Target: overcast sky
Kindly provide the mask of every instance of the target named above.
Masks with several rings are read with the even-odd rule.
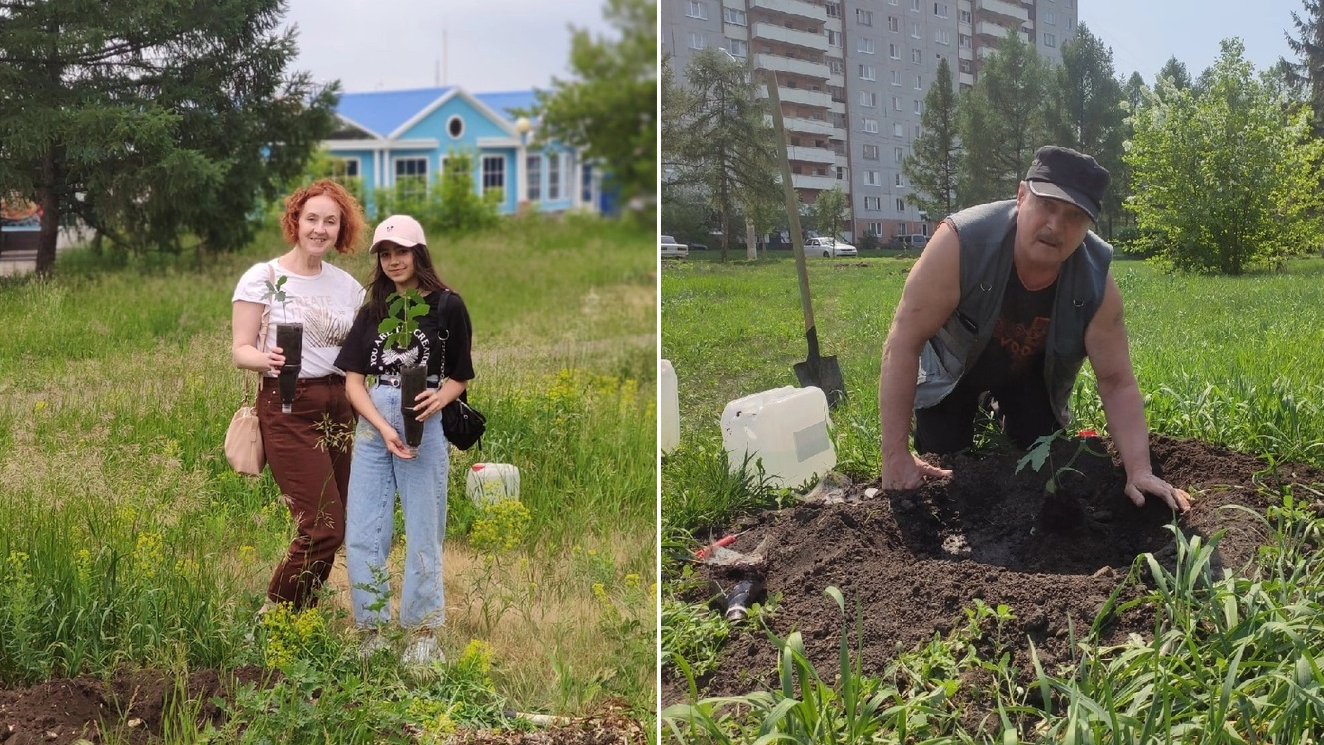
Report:
[[[1291,18],[1291,11],[1306,16],[1300,0],[1102,0],[1077,0],[1080,19],[1096,37],[1113,50],[1115,72],[1123,80],[1138,71],[1148,85],[1153,85],[1157,73],[1172,55],[1184,64],[1193,79],[1211,66],[1220,54],[1219,42],[1225,38],[1240,37],[1245,46],[1245,55],[1259,73],[1267,69],[1281,57],[1296,61],[1285,40],[1284,32],[1290,28],[1294,38],[1299,37]]]
[[[439,84],[457,84],[475,93],[549,88],[553,77],[569,79],[570,26],[590,29],[596,35],[616,36],[613,29],[602,18],[603,0],[290,0],[285,22],[298,25],[300,53],[291,69],[310,71],[318,81],[340,80],[342,91],[350,92],[427,87]]]

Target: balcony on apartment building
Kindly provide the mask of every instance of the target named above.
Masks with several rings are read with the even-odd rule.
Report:
[[[789,117],[784,119],[784,127],[789,132],[801,133],[827,136],[831,136],[836,132],[836,128],[829,122],[821,120],[797,117]],[[787,89],[783,89],[778,92],[785,94]]]
[[[824,53],[828,50],[827,36],[822,33],[815,33],[765,22],[752,23],[751,34],[753,38],[763,41],[771,41]]]
[[[1005,37],[1010,27],[986,21],[981,21],[975,25],[975,35],[985,37],[995,41]],[[1019,33],[1023,41],[1030,42],[1029,34],[1022,30]]]
[[[1019,4],[1015,4],[1004,0],[975,0],[975,8],[979,11],[990,13],[1009,19],[1014,19],[1018,25],[1029,20],[1029,14],[1026,8]]]
[[[759,9],[823,22],[827,20],[827,13],[824,5],[807,2],[803,0],[750,0],[749,5],[750,9]]]
[[[769,69],[780,72],[798,75],[813,79],[826,81],[830,73],[828,65],[822,61],[815,62],[806,60],[765,53],[755,55],[755,66],[760,69]]]
[[[780,101],[784,103],[791,103],[825,109],[829,108],[831,104],[831,99],[828,93],[824,91],[815,91],[804,89],[779,86],[778,93]],[[768,97],[765,87],[759,87],[758,97]]]
[[[794,162],[800,162],[824,165],[836,165],[836,154],[832,149],[807,146],[788,145],[787,149],[788,159]]]
[[[818,176],[806,174],[792,174],[791,178],[793,186],[798,189],[803,189],[817,191],[829,190],[841,183],[834,176]]]

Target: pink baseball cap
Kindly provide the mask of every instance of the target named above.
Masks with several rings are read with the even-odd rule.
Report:
[[[424,231],[420,223],[412,217],[405,215],[392,215],[384,220],[376,227],[370,252],[376,253],[382,242],[388,241],[407,248],[411,248],[418,245],[426,245]]]

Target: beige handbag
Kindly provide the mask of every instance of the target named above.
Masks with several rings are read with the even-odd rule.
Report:
[[[251,380],[250,376],[244,375],[244,391],[241,405],[232,418],[226,433],[224,444],[224,452],[229,463],[239,474],[254,477],[260,476],[265,466],[266,461],[255,404],[255,396],[250,406]],[[259,351],[264,351],[268,328],[271,307],[269,301],[261,318],[258,347]],[[268,266],[274,284],[274,268]]]

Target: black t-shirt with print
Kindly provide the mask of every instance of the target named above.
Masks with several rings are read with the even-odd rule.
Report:
[[[1013,264],[1010,270],[1001,308],[992,337],[977,361],[963,379],[961,384],[974,386],[979,390],[990,390],[1028,375],[1042,379],[1048,331],[1058,283],[1056,279],[1046,287],[1033,291],[1025,288]],[[1014,241],[1015,230],[1007,236],[1006,242]]]
[[[369,375],[398,374],[402,366],[418,363],[426,364],[429,376],[447,377],[466,381],[474,378],[471,357],[471,323],[462,298],[453,291],[433,291],[423,299],[429,306],[428,313],[418,319],[418,326],[407,350],[386,348],[385,335],[377,332],[378,321],[370,320],[366,305],[358,310],[335,365],[345,371]]]

